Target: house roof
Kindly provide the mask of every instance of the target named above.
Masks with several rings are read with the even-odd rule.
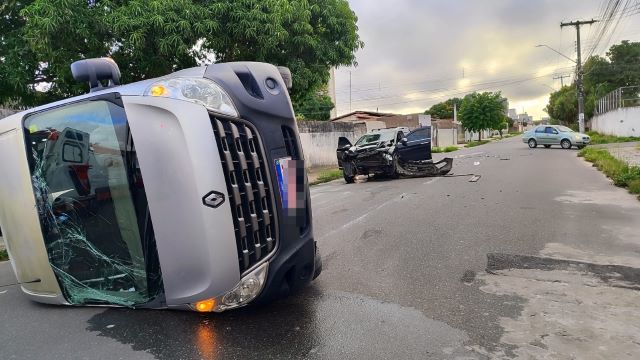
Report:
[[[369,111],[354,111],[349,113],[330,119],[330,121],[335,121],[354,116],[359,120],[372,120],[377,118],[384,117],[396,116],[398,114],[385,113]]]

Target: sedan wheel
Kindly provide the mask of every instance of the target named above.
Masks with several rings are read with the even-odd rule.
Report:
[[[568,139],[565,139],[561,141],[561,147],[564,149],[571,149],[572,144],[571,143]]]
[[[535,148],[537,147],[537,143],[535,139],[530,139],[528,142],[529,149],[530,148]]]

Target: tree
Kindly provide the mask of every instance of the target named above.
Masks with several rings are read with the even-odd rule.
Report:
[[[21,74],[11,74],[10,81],[0,81],[0,104],[17,97],[24,104],[46,94],[47,100],[63,98],[84,92],[86,85],[75,83],[71,77],[69,66],[71,62],[88,57],[110,56],[120,65],[124,83],[163,75],[179,69],[194,66],[208,59],[219,61],[263,61],[289,67],[293,73],[294,87],[291,94],[294,103],[300,102],[318,90],[329,79],[329,68],[344,65],[355,65],[355,51],[364,46],[357,33],[357,18],[345,0],[171,0],[32,0],[28,1],[10,1],[0,6],[0,14],[4,16],[0,34],[0,75],[9,74],[11,69],[26,59]],[[45,93],[40,91],[45,85],[50,89]]]
[[[575,85],[574,83],[570,86],[564,86],[559,90],[550,94],[549,102],[545,109],[551,118],[563,124],[568,126],[574,123],[577,123],[577,118],[578,114],[577,109],[577,95]]]
[[[295,113],[300,119],[324,121],[331,119],[331,110],[335,107],[330,97],[325,92],[320,92],[311,95],[298,102],[294,107]]]
[[[423,113],[429,115],[435,118],[442,119],[450,119],[454,117],[454,103],[459,111],[462,99],[458,98],[452,98],[442,102],[435,104]]]
[[[479,93],[475,92],[464,97],[460,107],[459,118],[463,126],[467,129],[473,132],[478,132],[479,136],[477,140],[481,141],[481,131],[487,129],[493,129],[499,127],[504,120],[504,100],[500,92],[485,92]]]
[[[640,84],[640,42],[623,41],[619,44],[613,45],[606,54],[606,58],[595,55],[588,58],[583,66],[585,97],[585,114],[588,118],[593,116],[597,102],[601,97],[610,92],[624,86],[631,86]],[[551,94],[546,110],[553,119],[566,125],[573,125],[577,120],[577,103],[574,83]]]

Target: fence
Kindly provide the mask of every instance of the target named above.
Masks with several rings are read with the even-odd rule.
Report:
[[[622,87],[612,91],[603,97],[599,99],[595,110],[596,114],[602,114],[619,108],[640,106],[640,86],[628,86],[626,87]]]
[[[338,143],[338,138],[342,136],[346,137],[353,143],[361,136],[367,132],[366,124],[362,123],[355,124],[351,123],[312,121],[299,121],[298,126],[302,146],[305,158],[305,166],[309,167],[328,166],[337,166],[337,162],[336,151]]]

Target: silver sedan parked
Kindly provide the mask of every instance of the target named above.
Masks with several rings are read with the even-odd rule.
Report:
[[[542,126],[538,126],[524,133],[522,139],[524,143],[527,143],[530,148],[535,148],[539,145],[543,145],[546,149],[554,145],[559,145],[564,149],[570,149],[575,145],[579,150],[590,143],[590,138],[588,135],[576,132],[566,126],[554,125],[544,125]]]

